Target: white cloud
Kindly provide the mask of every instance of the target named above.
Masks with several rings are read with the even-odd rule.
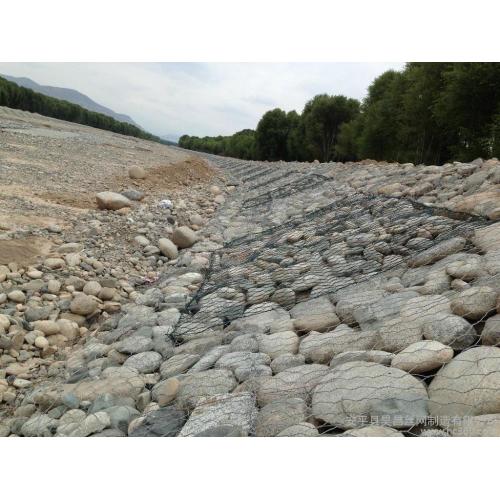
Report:
[[[40,84],[73,88],[117,112],[127,114],[146,129],[159,135],[172,134],[208,135],[231,134],[244,128],[254,128],[264,112],[278,106],[288,111],[294,109],[300,112],[307,100],[319,93],[342,94],[360,99],[364,97],[367,87],[376,76],[390,68],[401,69],[404,63],[0,63],[0,73],[31,78]]]

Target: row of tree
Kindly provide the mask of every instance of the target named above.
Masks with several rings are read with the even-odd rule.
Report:
[[[373,81],[363,102],[340,95],[317,95],[307,103],[300,115],[295,111],[286,112],[278,108],[266,112],[260,120],[255,131],[247,129],[230,136],[206,137],[182,136],[178,144],[185,148],[244,159],[303,161],[318,159],[322,161],[368,159],[420,163],[443,163],[449,160],[469,161],[479,156],[483,157],[500,156],[500,63],[408,63],[402,71],[387,71]]]
[[[67,101],[47,96],[16,84],[0,77],[0,106],[6,106],[12,108],[28,111],[63,120],[73,122],[122,134],[149,140],[160,141],[160,139],[136,126],[123,122],[117,120],[104,114],[90,111],[80,106]]]

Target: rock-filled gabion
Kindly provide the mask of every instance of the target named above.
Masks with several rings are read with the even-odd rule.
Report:
[[[161,252],[177,259],[152,285],[143,287],[137,297],[105,322],[60,366],[65,381],[49,382],[25,390],[14,414],[2,422],[2,433],[29,436],[323,436],[500,436],[500,225],[497,220],[500,163],[493,161],[431,166],[368,164],[317,164],[250,162],[204,155],[213,164],[224,171],[226,183],[209,191],[218,208],[214,218],[196,233],[180,228],[172,244],[159,242]],[[69,308],[89,317],[97,307],[87,293],[85,299],[76,297]],[[39,330],[59,327],[39,317]],[[98,286],[85,284],[99,296]],[[195,256],[206,258],[205,266]]]

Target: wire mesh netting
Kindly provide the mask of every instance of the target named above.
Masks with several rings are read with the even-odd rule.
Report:
[[[207,237],[190,251],[209,255],[209,265],[201,271],[179,263],[144,292],[114,323],[105,327],[66,363],[66,379],[58,387],[39,387],[26,397],[42,411],[22,423],[24,436],[42,424],[50,435],[211,436],[500,436],[500,280],[500,226],[482,217],[425,205],[415,199],[361,192],[344,181],[342,165],[253,162],[203,155],[210,163],[224,171],[230,191],[211,223],[199,232]]]

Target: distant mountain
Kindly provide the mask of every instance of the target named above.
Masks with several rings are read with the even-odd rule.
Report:
[[[22,77],[16,77],[5,75],[0,75],[4,78],[21,86],[28,88],[45,95],[70,102],[79,105],[88,110],[104,114],[117,120],[131,124],[140,127],[132,118],[124,114],[117,113],[110,109],[97,103],[85,95],[73,89],[41,85],[28,78]]]

